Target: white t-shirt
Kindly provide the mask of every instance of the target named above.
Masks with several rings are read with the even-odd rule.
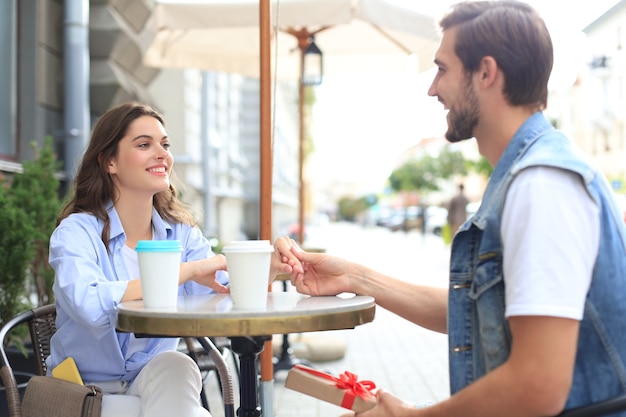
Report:
[[[569,171],[547,167],[532,167],[519,173],[509,188],[503,212],[501,231],[503,246],[503,269],[505,285],[505,316],[542,315],[582,320],[585,300],[591,282],[592,271],[599,248],[600,225],[597,205],[587,192],[579,176]]]

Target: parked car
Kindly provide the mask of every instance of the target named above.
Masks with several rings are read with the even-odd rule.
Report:
[[[415,229],[420,229],[421,227],[420,207],[416,206],[409,206],[409,207],[398,209],[389,218],[386,225],[390,230],[395,231],[403,230],[407,231]]]
[[[426,233],[432,233],[438,236],[442,236],[441,235],[443,228],[447,222],[447,217],[448,211],[446,208],[438,206],[428,206],[426,209]]]
[[[468,219],[476,213],[479,208],[481,204],[481,201],[477,201],[479,202],[471,202],[467,204],[466,209],[467,217]]]
[[[389,219],[386,226],[393,231],[398,231],[402,230],[407,231],[414,230],[421,231],[423,218],[421,214],[422,207],[417,206],[411,206],[406,209],[398,209]],[[442,230],[447,221],[447,209],[437,206],[426,206],[426,217],[425,232],[437,235],[441,235]]]
[[[374,225],[382,227],[387,227],[390,221],[396,214],[396,210],[386,207],[382,207],[384,208],[380,208],[375,212],[371,214],[374,220]]]

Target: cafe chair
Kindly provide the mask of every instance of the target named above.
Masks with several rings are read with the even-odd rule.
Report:
[[[28,324],[32,346],[32,352],[34,356],[37,375],[47,375],[47,366],[44,360],[50,355],[50,340],[56,329],[56,308],[53,303],[26,311],[16,316],[4,324],[0,331],[0,374],[5,391],[8,407],[9,417],[22,417],[22,404],[20,390],[26,389],[27,381],[17,384],[16,373],[12,368],[7,354],[5,342],[8,336],[16,327],[24,324]],[[223,398],[225,417],[234,417],[234,401],[232,391],[232,381],[228,376],[228,368],[223,357],[216,347],[209,341],[200,340],[201,345],[210,352],[209,354],[220,372],[221,387]],[[126,407],[130,405],[128,401],[124,401]],[[34,375],[25,375],[26,379]],[[47,400],[42,397],[42,401]],[[104,401],[108,395],[105,395]]]
[[[208,378],[212,375],[216,376],[224,405],[226,416],[234,416],[234,391],[233,374],[239,375],[237,359],[231,350],[230,339],[223,337],[212,338],[204,337],[195,338],[191,337],[187,337],[183,339],[183,346],[182,350],[188,354],[197,364],[203,376],[203,388],[201,394],[201,400],[203,405],[206,409],[210,410],[208,399],[204,386]],[[227,363],[229,357],[232,362],[234,372],[231,371]]]
[[[558,415],[557,417],[595,417],[606,416],[626,411],[626,395],[621,396],[596,403],[567,410]]]
[[[5,323],[0,332],[0,372],[6,395],[8,405],[9,417],[19,417],[23,416],[22,407],[22,392],[26,387],[31,376],[38,375],[45,376],[47,372],[47,365],[45,359],[50,355],[50,339],[56,331],[56,308],[54,304],[43,305],[22,313]],[[33,369],[36,373],[19,375],[25,381],[18,384],[15,377],[17,372],[13,370],[6,351],[5,344],[6,338],[15,328],[24,324],[28,325],[32,347]],[[101,415],[105,417],[109,415],[122,416],[134,416],[140,414],[140,403],[138,397],[120,395],[118,399],[111,403],[114,406],[107,408],[112,412]],[[114,395],[106,395],[103,399],[103,403],[111,399]],[[49,401],[45,398],[40,398],[39,401]]]
[[[32,342],[32,351],[35,361],[34,367],[38,375],[45,375],[47,370],[45,359],[50,354],[50,338],[56,330],[55,317],[56,319],[56,310],[54,305],[46,305],[21,313],[4,324],[0,332],[0,374],[5,391],[8,407],[9,417],[22,417],[20,389],[25,389],[26,381],[18,385],[16,378],[16,374],[11,367],[5,347],[5,341],[9,333],[18,326],[27,323],[29,328]],[[33,375],[23,375],[22,373],[21,377],[28,378]]]

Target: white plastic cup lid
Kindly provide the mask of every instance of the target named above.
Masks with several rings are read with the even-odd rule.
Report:
[[[225,247],[266,247],[271,246],[269,240],[242,240],[240,241],[231,241],[226,244]]]
[[[248,241],[232,241],[225,245],[222,249],[222,253],[235,252],[273,252],[273,246],[271,245],[269,240],[250,240]]]

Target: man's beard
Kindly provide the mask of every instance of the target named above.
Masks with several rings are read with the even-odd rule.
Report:
[[[453,143],[472,138],[474,134],[473,132],[478,123],[479,117],[479,109],[477,97],[472,87],[471,81],[471,77],[467,77],[463,89],[464,100],[457,108],[451,107],[448,116],[448,129],[445,136],[448,141]]]

